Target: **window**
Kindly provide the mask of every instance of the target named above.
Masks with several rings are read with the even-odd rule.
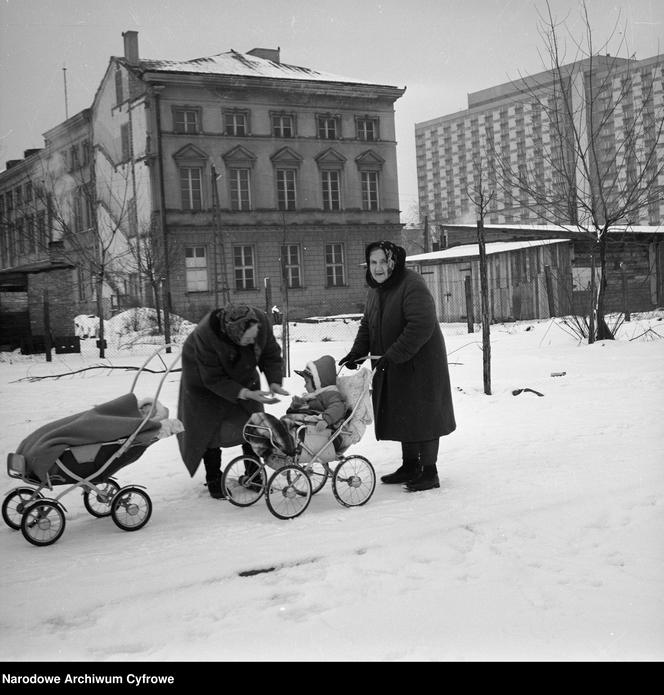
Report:
[[[273,137],[288,138],[294,137],[294,118],[292,114],[271,114],[272,134]]]
[[[323,205],[323,209],[328,211],[341,209],[340,194],[340,171],[321,171]]]
[[[239,136],[243,136],[248,135],[248,116],[247,112],[235,111],[231,111],[224,114],[224,132],[226,135]]]
[[[234,168],[230,170],[230,180],[231,208],[238,211],[251,209],[250,190],[250,170],[243,168]]]
[[[31,181],[29,181],[25,183],[24,190],[24,198],[26,203],[28,203],[32,202],[33,198],[33,190]]]
[[[288,288],[302,288],[301,275],[301,266],[300,247],[296,244],[289,244],[281,247],[281,252],[282,274]]]
[[[187,292],[207,292],[209,288],[208,273],[206,250],[205,246],[199,246],[195,247],[185,247],[185,280]]]
[[[376,172],[365,171],[361,173],[362,197],[362,204],[363,210],[371,211],[372,210],[379,210],[378,185],[378,173]]]
[[[199,119],[199,113],[197,109],[174,109],[174,129],[176,133],[187,133],[191,134],[200,132]]]
[[[278,210],[296,210],[296,170],[292,169],[279,169],[276,171],[277,179]]]
[[[339,139],[341,135],[340,130],[340,121],[338,116],[317,116],[317,130],[318,138],[323,139]]]
[[[18,211],[21,206],[22,202],[22,188],[23,187],[19,186],[14,190],[14,206],[17,211]]]
[[[75,192],[72,197],[72,231],[75,233],[79,233],[83,231],[83,199],[80,192]]]
[[[344,286],[345,282],[343,254],[343,248],[342,244],[335,243],[331,244],[326,244],[325,249],[326,279],[326,287],[337,287]]]
[[[202,192],[201,188],[202,172],[200,167],[180,167],[180,178],[182,202],[182,210],[198,210],[202,209]]]
[[[31,253],[35,252],[36,246],[35,230],[34,215],[28,215],[25,220],[26,230],[26,238],[28,246],[28,252]]]
[[[6,193],[6,209],[8,214],[12,213],[13,207],[13,195],[11,191]]]
[[[43,210],[37,214],[36,226],[37,244],[42,248],[47,248],[49,241],[49,236],[46,223],[46,214]]]
[[[89,298],[86,293],[88,288],[88,284],[86,281],[84,269],[80,266],[77,270],[77,283],[78,295],[79,301],[84,301]]]
[[[131,159],[130,136],[129,123],[125,123],[121,125],[121,161],[125,162]]]
[[[19,258],[25,254],[25,247],[26,249],[24,230],[24,224],[22,219],[16,223],[16,235],[17,239],[18,249]]]
[[[78,169],[80,165],[79,164],[79,152],[78,145],[73,145],[70,149],[70,171],[74,171]]]
[[[116,105],[121,104],[124,100],[123,91],[123,87],[122,72],[120,69],[116,69],[115,76]]]
[[[235,286],[237,290],[251,290],[256,289],[255,280],[254,259],[253,248],[250,246],[235,246],[233,249],[233,254],[235,281]]]
[[[368,141],[375,141],[379,139],[378,128],[378,118],[362,117],[356,117],[356,137],[361,140]]]

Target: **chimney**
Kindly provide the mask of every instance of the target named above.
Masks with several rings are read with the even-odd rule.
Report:
[[[259,48],[255,48],[249,51],[248,50],[248,54],[280,64],[280,46],[275,49]]]
[[[127,31],[122,33],[124,41],[124,56],[128,64],[133,66],[137,66],[139,61],[138,38],[138,31]]]

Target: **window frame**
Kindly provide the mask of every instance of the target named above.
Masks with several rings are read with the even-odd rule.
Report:
[[[326,288],[346,287],[345,257],[344,246],[342,242],[329,242],[325,244],[325,268]],[[340,259],[335,258],[339,251]],[[339,273],[341,276],[341,282],[338,281]]]
[[[374,116],[364,115],[364,116],[355,116],[356,134],[356,139],[368,142],[376,142],[380,140],[380,122],[378,117]],[[371,128],[372,136],[369,138],[369,130],[366,125],[370,123],[372,127]]]
[[[252,194],[251,187],[252,183],[251,170],[249,167],[241,166],[230,166],[228,171],[229,183],[229,191],[231,210],[241,212],[252,211]],[[247,178],[244,182],[240,180],[243,176]]]
[[[278,167],[275,172],[277,195],[277,209],[281,211],[295,211],[297,208],[297,169],[290,167]],[[286,180],[289,176],[293,179],[290,181]]]
[[[210,292],[210,278],[207,248],[205,245],[184,246],[185,293],[206,292]],[[203,259],[204,263],[195,264],[195,260],[201,258]],[[202,250],[202,255],[196,253]],[[200,274],[200,278],[193,277]],[[190,263],[189,259],[193,259]]]
[[[235,109],[227,109],[222,112],[223,124],[223,133],[225,136],[240,137],[245,137],[250,135],[250,114],[249,110]],[[241,128],[236,119],[241,117],[243,121]],[[232,119],[232,123],[230,125],[227,119]],[[245,132],[237,132],[242,129]]]
[[[321,182],[322,207],[324,211],[329,212],[342,211],[342,180],[340,169],[325,168],[320,170]],[[331,179],[332,176],[336,177],[336,207],[334,198],[335,192],[333,183]]]
[[[172,106],[173,132],[177,134],[200,134],[202,131],[202,126],[201,111],[200,107],[186,106]],[[193,114],[193,124],[189,123],[187,118],[187,114]],[[179,115],[183,115],[182,126],[181,128],[178,127],[179,119]]]
[[[203,209],[203,167],[189,164],[182,164],[178,166],[180,183],[181,209],[185,211],[195,211]],[[193,180],[191,174],[194,170],[198,172],[198,201],[195,198],[195,189],[192,185]],[[182,176],[188,172],[186,182]],[[187,187],[185,190],[185,183]]]
[[[287,139],[291,139],[295,137],[296,133],[295,127],[296,125],[295,114],[283,112],[271,112],[270,115],[271,133],[272,137]],[[284,127],[284,119],[289,119],[290,123],[289,127]],[[290,134],[286,133],[285,130],[290,130]],[[280,123],[276,123],[277,119]]]
[[[233,272],[235,291],[253,291],[257,289],[256,278],[256,258],[254,246],[249,244],[238,244],[232,246],[233,260]]]
[[[280,255],[282,275],[288,289],[303,289],[302,255],[300,244],[283,244],[280,248]],[[293,251],[295,257],[293,260]]]
[[[316,114],[316,134],[318,139],[325,140],[342,140],[341,123],[341,118],[339,115],[327,114]],[[330,135],[331,128],[330,127],[331,123],[333,126],[334,134]]]
[[[360,171],[362,207],[364,211],[380,211],[380,172],[373,170]],[[374,177],[373,182],[368,181],[370,177]]]

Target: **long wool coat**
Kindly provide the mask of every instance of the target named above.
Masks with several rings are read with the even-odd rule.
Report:
[[[406,442],[425,441],[449,434],[456,428],[445,344],[436,315],[434,300],[421,275],[411,270],[400,267],[394,283],[369,289],[364,313],[351,352],[357,356],[374,355],[387,357],[385,371],[379,370],[374,376],[372,396],[376,439]]]
[[[282,384],[282,366],[281,349],[274,336],[271,323],[265,313],[254,309],[259,321],[259,332],[253,345],[239,346],[222,333],[216,312],[208,313],[184,342],[182,353],[182,369],[178,405],[178,417],[183,423],[185,431],[177,435],[181,456],[192,478],[195,473],[206,449],[224,446],[236,446],[243,442],[242,429],[252,413],[264,410],[262,404],[249,400],[237,399],[242,388],[253,390],[261,388],[259,370],[263,372],[268,383]]]

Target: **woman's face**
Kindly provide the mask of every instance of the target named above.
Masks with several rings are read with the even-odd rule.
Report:
[[[249,345],[254,343],[258,333],[259,327],[258,323],[252,323],[243,334],[240,340],[240,345],[244,346]]]
[[[369,257],[369,267],[372,278],[379,283],[385,282],[391,274],[394,267],[393,261],[388,261],[385,253],[382,249],[378,248],[371,251]]]

